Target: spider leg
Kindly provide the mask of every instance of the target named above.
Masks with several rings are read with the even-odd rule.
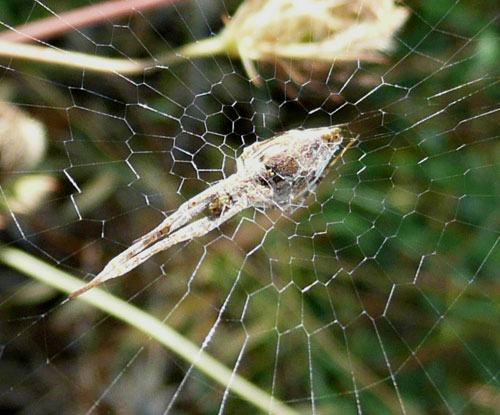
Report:
[[[209,203],[213,195],[217,194],[223,189],[234,189],[235,174],[209,188],[185,202],[172,214],[151,231],[137,240],[128,248],[112,259],[97,276],[88,283],[70,295],[70,298],[74,299],[92,288],[106,281],[120,276],[136,267],[153,255],[177,243],[206,233],[225,221],[245,207],[241,207],[229,216],[227,214],[238,206],[244,206],[240,204],[235,205],[222,212],[218,218],[204,218],[187,225],[190,220],[202,213]],[[181,231],[181,233],[173,239],[173,243],[167,242]],[[151,249],[157,246],[166,246],[157,250]],[[171,237],[161,240],[170,233]],[[221,216],[226,218],[220,223]],[[208,227],[206,231],[203,231],[203,226]],[[188,235],[192,235],[183,238],[182,235]],[[212,221],[214,226],[210,223],[206,221]]]
[[[353,144],[359,139],[359,135],[358,135],[347,144],[344,148],[334,159],[328,166],[325,170],[323,175],[322,178],[329,174],[330,169],[331,169],[338,161]]]
[[[168,249],[176,244],[202,236],[208,233],[221,225],[241,211],[248,207],[248,203],[239,203],[224,209],[218,217],[206,217],[191,223],[172,233],[166,238],[161,240],[144,250],[140,252],[135,256],[119,264],[120,268],[118,271],[119,275],[123,275],[144,262],[151,257],[160,252]]]
[[[220,188],[227,186],[229,178],[214,185],[183,203],[179,206],[177,210],[165,219],[156,227],[151,231],[139,238],[135,240],[133,245],[122,253],[135,254],[143,250],[148,246],[184,225],[194,217],[202,213],[208,204],[212,196],[219,192]]]

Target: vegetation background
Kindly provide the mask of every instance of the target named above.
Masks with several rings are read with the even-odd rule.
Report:
[[[49,140],[47,156],[33,172],[16,171],[2,174],[2,244],[22,249],[85,280],[101,269],[113,255],[162,219],[166,212],[234,169],[234,159],[246,145],[284,129],[347,122],[351,135],[360,134],[359,144],[349,151],[305,207],[287,217],[248,211],[219,232],[161,254],[123,279],[107,284],[108,290],[162,319],[199,345],[221,315],[208,351],[231,368],[244,350],[238,373],[305,414],[311,412],[311,373],[317,414],[500,414],[500,285],[498,280],[500,215],[499,70],[499,6],[492,1],[407,1],[412,12],[392,51],[381,64],[351,63],[311,69],[294,62],[293,67],[305,80],[292,79],[285,66],[259,63],[263,86],[250,84],[239,62],[225,57],[189,60],[174,67],[129,78],[91,73],[28,62],[0,60],[0,89],[3,101],[11,102],[45,124]],[[61,305],[64,295],[3,267],[0,282],[0,409],[3,414],[87,413],[104,414],[163,414],[190,365],[133,329],[77,301]],[[222,14],[235,12],[239,2],[183,2],[65,33],[49,42],[61,48],[113,56],[143,57],[215,34],[223,27]],[[194,370],[175,402],[173,414],[219,414],[224,389]],[[0,0],[0,19],[4,30],[49,16],[45,4],[58,14],[90,4],[85,0],[46,2]],[[16,213],[4,203],[13,200],[17,181],[34,172],[54,179],[57,187],[29,214]],[[223,413],[257,413],[255,409],[231,394]]]

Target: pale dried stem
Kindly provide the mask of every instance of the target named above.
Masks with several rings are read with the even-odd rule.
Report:
[[[229,368],[207,353],[205,349],[200,347],[181,335],[163,321],[160,321],[151,315],[135,307],[129,302],[120,300],[102,290],[96,289],[81,299],[83,301],[108,314],[112,315],[162,344],[177,355],[215,381],[222,387],[237,395],[257,408],[259,412],[271,415],[300,415],[300,413],[251,383],[240,375],[233,368]],[[81,281],[72,276],[41,261],[22,251],[3,246],[0,250],[0,262],[33,278],[66,293],[70,293],[80,286]]]
[[[54,47],[21,44],[12,42],[0,41],[0,56],[33,61],[50,64],[55,64],[71,68],[107,73],[119,73],[125,75],[135,75],[143,73],[146,70],[155,70],[185,59],[197,57],[209,56],[220,53],[224,51],[224,46],[223,39],[214,36],[203,41],[193,43],[165,55],[156,60],[146,59],[140,60],[109,58],[58,49]]]

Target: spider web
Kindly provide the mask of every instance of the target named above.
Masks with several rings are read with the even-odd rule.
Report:
[[[247,210],[211,233],[163,252],[122,278],[106,283],[104,289],[163,321],[238,374],[300,414],[498,414],[500,378],[499,202],[500,198],[498,28],[499,6],[491,2],[406,2],[411,18],[396,37],[394,49],[382,63],[332,63],[325,67],[308,67],[296,62],[271,62],[256,64],[262,85],[250,82],[239,61],[225,56],[192,59],[138,76],[110,75],[2,59],[1,98],[45,123],[49,140],[48,153],[35,168],[13,170],[2,178],[2,247],[16,247],[87,282],[113,257],[191,197],[234,172],[236,159],[245,146],[286,130],[344,123],[349,136],[361,135],[308,200],[293,212]],[[80,301],[66,302],[66,295],[4,266],[0,294],[0,406],[2,413],[50,414],[55,413],[93,414],[262,413],[231,389],[231,384],[221,385],[157,341]],[[75,28],[50,42],[58,47],[104,56],[142,58],[217,34],[223,26],[221,16],[234,14],[238,1],[177,1],[151,12],[136,11],[126,18],[108,19],[88,28]],[[69,8],[66,1],[24,1],[15,7],[2,0],[0,22],[5,30],[48,16],[59,16]],[[56,186],[29,213],[18,210],[13,190],[20,179],[36,175],[51,179]],[[89,6],[83,0],[70,6]]]

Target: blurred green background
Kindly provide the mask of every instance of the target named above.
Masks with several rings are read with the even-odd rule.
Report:
[[[291,63],[307,81],[294,80],[280,65],[262,63],[256,66],[264,81],[260,88],[250,83],[239,61],[223,57],[189,60],[172,67],[134,77],[95,74],[28,62],[0,60],[0,93],[4,102],[11,102],[46,125],[49,149],[43,161],[33,169],[4,172],[1,178],[1,244],[18,247],[87,281],[130,242],[155,226],[183,201],[234,171],[234,161],[245,146],[285,129],[344,123],[350,136],[360,135],[359,142],[345,154],[306,205],[289,214],[248,210],[216,232],[161,254],[123,278],[105,285],[112,292],[163,320],[200,346],[212,328],[216,327],[207,351],[248,379],[302,413],[335,414],[500,414],[500,285],[497,278],[500,267],[500,148],[499,25],[500,6],[493,1],[443,1],[435,2],[406,2],[412,13],[383,64],[337,63],[323,68]],[[165,412],[179,414],[220,414],[224,389],[139,332],[77,301],[61,304],[65,296],[3,266],[0,287],[0,410],[3,414],[161,414]],[[187,1],[68,32],[48,42],[62,48],[107,56],[147,57],[214,34],[223,27],[221,16],[235,12],[239,1]],[[3,30],[52,15],[89,5],[87,1],[1,1],[0,16]],[[49,178],[56,184],[38,205],[28,212],[16,211],[18,181],[34,174]],[[222,413],[259,413],[253,407],[230,393]]]

